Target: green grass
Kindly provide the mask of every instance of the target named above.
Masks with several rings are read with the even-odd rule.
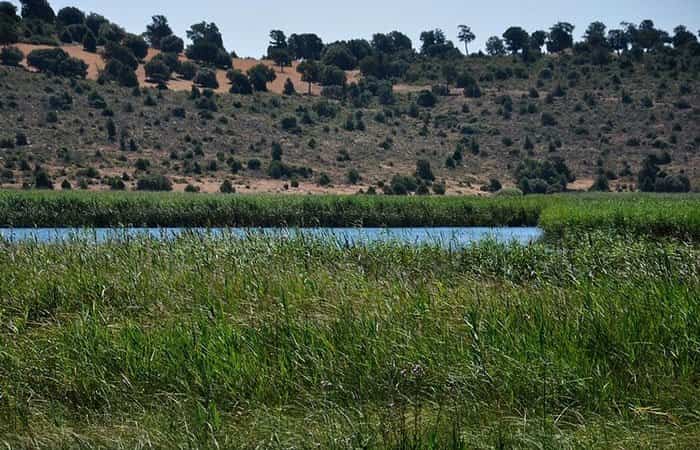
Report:
[[[413,247],[387,243],[350,248],[327,241],[254,237],[246,240],[190,236],[167,242],[146,239],[95,246],[83,240],[47,245],[32,243],[0,246],[0,441],[8,447],[94,448],[693,448],[700,439],[700,248],[682,241],[588,233],[522,247],[486,242],[457,252],[429,246]]]
[[[125,225],[144,226],[287,226],[298,227],[321,226],[386,226],[391,227],[426,226],[541,226],[550,234],[561,235],[569,231],[604,229],[660,236],[678,236],[696,239],[700,237],[700,195],[599,194],[484,198],[470,197],[313,196],[240,196],[175,194],[3,191],[0,195],[0,227],[57,227],[70,226],[101,227]]]

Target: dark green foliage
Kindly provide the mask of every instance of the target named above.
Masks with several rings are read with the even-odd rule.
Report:
[[[263,64],[257,64],[248,70],[247,73],[250,83],[255,91],[267,91],[267,83],[274,81],[276,79],[276,75],[275,70]]]
[[[124,38],[123,46],[129,49],[138,60],[142,60],[147,56],[148,50],[148,43],[140,36],[129,34]]]
[[[76,77],[85,78],[87,71],[87,64],[81,60],[70,57],[66,52],[59,48],[52,48],[50,49],[42,49],[34,50],[27,55],[27,60],[30,65],[42,71],[61,76],[70,77]]]
[[[4,65],[13,66],[17,66],[24,59],[24,55],[22,51],[16,47],[4,47],[0,52],[0,62]]]
[[[283,94],[286,95],[295,95],[296,91],[293,83],[290,78],[287,78],[284,85]]]
[[[22,6],[21,13],[23,19],[34,19],[52,24],[55,21],[56,17],[54,10],[52,9],[47,0],[21,0],[20,2]]]
[[[171,68],[161,60],[154,58],[145,65],[145,71],[147,79],[155,83],[167,83],[171,76]]]
[[[140,191],[172,191],[172,184],[169,178],[165,176],[161,175],[147,175],[138,179],[136,188]]]
[[[83,24],[85,21],[85,16],[84,12],[77,8],[73,7],[65,7],[58,11],[56,18],[57,23],[61,25],[66,27],[70,25],[74,25]]]
[[[287,41],[288,48],[291,54],[294,59],[313,60],[319,60],[324,47],[322,40],[316,34],[312,34],[294,34],[290,35]]]
[[[338,67],[332,66],[323,66],[321,69],[319,82],[324,86],[341,86],[345,85],[346,81],[346,73]]]
[[[160,49],[162,48],[161,44],[163,40],[173,34],[172,30],[169,25],[166,17],[162,15],[156,15],[152,17],[152,23],[148,25],[144,35],[152,47],[156,49]]]
[[[139,64],[137,59],[131,49],[114,42],[109,42],[105,45],[104,54],[105,60],[116,60],[125,66],[135,71]]]
[[[423,90],[418,95],[416,99],[416,103],[420,106],[428,108],[431,108],[435,106],[437,102],[437,98],[431,91]]]
[[[97,39],[92,31],[86,32],[82,41],[83,49],[88,52],[95,53],[97,49]]]
[[[406,195],[412,192],[415,192],[418,187],[418,182],[415,177],[399,175],[395,175],[388,186],[385,186],[385,194],[394,195]]]
[[[418,160],[416,163],[416,169],[415,176],[423,180],[430,181],[434,181],[435,177],[432,171],[431,166],[429,161],[425,160]]]
[[[670,155],[666,154],[660,156],[652,154],[646,157],[642,162],[642,166],[638,174],[638,189],[643,192],[689,192],[691,187],[689,179],[684,174],[676,175],[669,175],[658,166],[669,164],[671,162]]]
[[[229,70],[227,73],[227,77],[231,84],[230,92],[234,94],[252,94],[253,88],[249,78],[244,73],[239,70]]]
[[[296,117],[292,116],[287,116],[282,118],[280,123],[283,130],[292,133],[300,133],[301,131],[297,121]]]
[[[540,194],[560,192],[565,191],[568,183],[574,181],[573,176],[564,162],[561,158],[553,158],[542,161],[540,160],[526,159],[516,168],[515,176],[519,189],[525,194],[531,194],[536,193]]]
[[[181,54],[184,50],[184,41],[177,36],[173,35],[169,35],[162,39],[160,43],[160,48],[163,52],[170,53]]]
[[[228,194],[235,193],[235,189],[233,185],[230,181],[231,180],[225,180],[221,185],[219,189],[220,192],[224,194]]]
[[[183,61],[178,65],[177,72],[183,79],[188,80],[193,80],[201,68],[194,63],[189,61]]]
[[[318,178],[318,184],[321,186],[327,186],[331,184],[331,180],[329,176],[325,172],[321,172]]]
[[[42,169],[38,169],[35,173],[34,178],[34,187],[37,189],[44,189],[53,190],[53,182],[51,178],[47,172]]]
[[[200,69],[194,79],[195,83],[203,87],[211,89],[218,89],[219,85],[215,72],[211,70],[207,69]]]
[[[334,43],[328,45],[323,51],[321,58],[322,63],[325,65],[335,66],[343,70],[352,70],[357,67],[358,61],[346,45],[342,43]]]
[[[596,176],[593,184],[589,190],[593,192],[609,192],[610,190],[608,178],[605,174],[600,174]]]

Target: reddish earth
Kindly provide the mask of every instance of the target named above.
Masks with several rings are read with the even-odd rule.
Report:
[[[282,94],[287,77],[292,81],[297,92],[308,93],[308,83],[301,81],[301,75],[295,70],[300,61],[294,61],[291,67],[286,67],[282,70],[270,60],[259,60],[251,58],[234,58],[233,67],[244,72],[256,65],[262,63],[275,69],[277,77],[274,81],[268,84],[268,90],[272,92]],[[91,53],[84,50],[81,45],[68,44],[60,47],[71,56],[85,61],[88,65],[88,79],[97,80],[99,73],[106,65],[100,53]],[[168,82],[168,87],[173,90],[182,90],[189,91],[192,86],[192,82],[175,77]],[[217,70],[217,78],[220,86],[215,90],[221,94],[229,91],[229,83],[224,70]],[[26,56],[31,50],[53,48],[45,45],[21,44],[16,45]],[[146,76],[143,64],[140,64],[136,72],[140,85],[153,87],[155,85],[146,81]],[[359,80],[360,75],[358,71],[349,71],[347,74],[348,82],[355,82]],[[144,62],[148,62],[160,52],[150,48]],[[320,95],[321,87],[314,84],[312,88],[312,95]],[[179,59],[186,61],[186,57],[182,54]],[[26,59],[22,64],[27,67]]]

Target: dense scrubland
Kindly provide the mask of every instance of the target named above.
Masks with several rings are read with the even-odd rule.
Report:
[[[609,28],[596,21],[583,32],[562,21],[545,31],[508,27],[501,37],[490,38],[486,53],[462,54],[442,30],[425,31],[416,45],[400,31],[329,43],[310,32],[291,34],[272,29],[266,60],[259,64],[238,59],[223,44],[223,32],[213,22],[194,23],[184,39],[173,35],[165,16],[155,16],[143,35],[132,34],[102,16],[68,7],[55,12],[44,0],[22,2],[21,15],[4,1],[0,9],[3,45],[20,41],[27,55],[10,46],[4,49],[0,71],[1,183],[7,187],[67,189],[164,190],[251,192],[434,194],[472,194],[516,187],[526,193],[550,193],[568,190],[686,192],[698,186],[700,44],[695,33],[680,25],[670,33],[656,27],[651,20]],[[474,37],[467,26],[459,29],[459,40],[468,44]],[[28,73],[24,65],[42,73]]]

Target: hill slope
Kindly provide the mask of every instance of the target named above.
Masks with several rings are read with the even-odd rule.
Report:
[[[608,172],[612,189],[634,189],[638,169],[646,154],[668,152],[672,162],[663,169],[670,173],[684,172],[696,187],[700,179],[700,86],[697,73],[660,70],[658,61],[649,58],[630,69],[614,63],[604,67],[576,66],[567,57],[547,56],[529,66],[509,58],[466,58],[459,68],[478,78],[482,96],[468,99],[454,87],[447,96],[438,96],[435,107],[415,106],[420,86],[394,86],[394,103],[385,105],[371,95],[359,100],[350,95],[343,101],[297,95],[288,97],[266,92],[248,96],[227,94],[224,79],[212,101],[189,98],[190,83],[171,81],[169,91],[146,90],[138,96],[130,89],[89,80],[75,81],[29,72],[20,68],[0,68],[0,107],[2,186],[16,187],[33,183],[37,164],[47,171],[57,187],[65,178],[74,186],[81,183],[95,189],[107,189],[107,176],[123,176],[128,187],[147,173],[170,176],[179,190],[190,184],[212,193],[228,178],[240,192],[354,192],[374,186],[379,188],[397,174],[413,174],[417,160],[428,160],[437,180],[446,182],[448,194],[473,193],[492,178],[512,186],[515,167],[524,159],[562,158],[577,178],[568,188],[588,189],[597,173]],[[284,165],[311,168],[276,180],[268,174],[272,143],[281,144]],[[445,162],[459,148],[464,159],[452,169]],[[351,185],[347,175],[353,168],[362,180]],[[88,78],[96,78],[98,61],[94,60]],[[297,90],[305,93],[306,85],[296,78]],[[114,136],[109,138],[109,121],[115,124]],[[27,137],[27,145],[16,138],[17,133]],[[292,188],[291,178],[297,178],[301,186]],[[246,60],[239,60],[233,66],[241,68]],[[290,67],[284,72],[299,77]]]

